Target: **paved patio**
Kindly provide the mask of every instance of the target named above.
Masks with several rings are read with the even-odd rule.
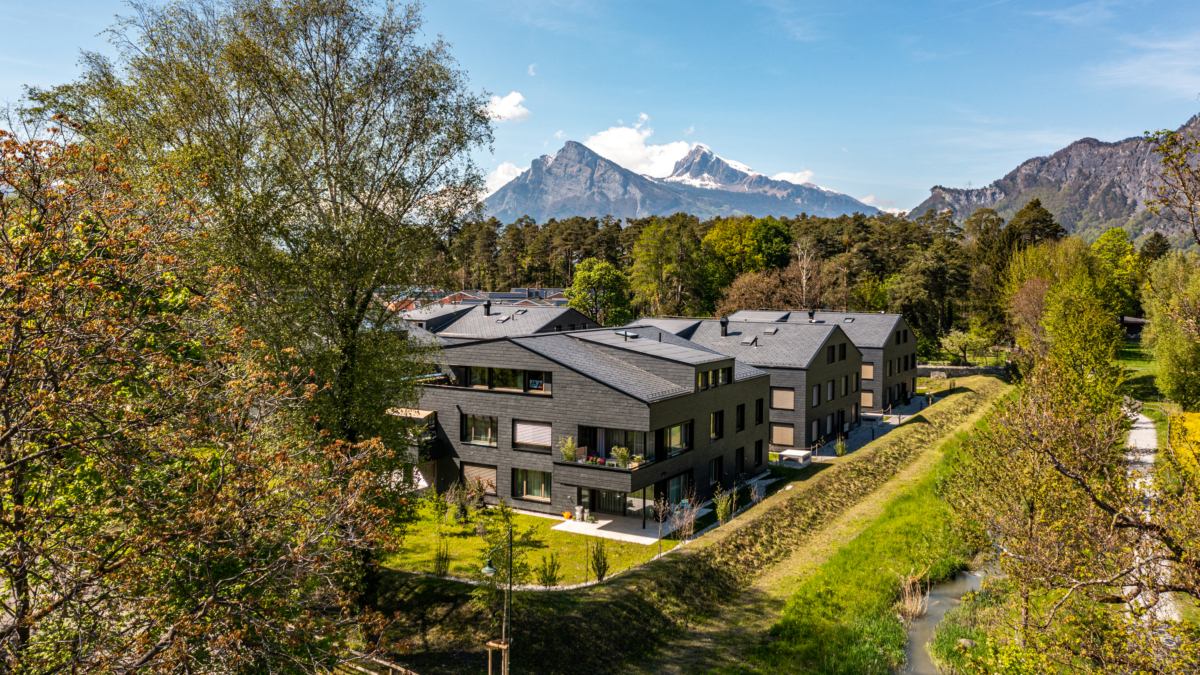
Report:
[[[553,530],[647,545],[658,542],[658,526],[656,522],[648,518],[645,521],[643,530],[643,520],[639,518],[593,513],[596,522],[589,523],[573,520],[565,520],[551,528]],[[673,524],[669,520],[663,523],[662,533],[664,537],[673,531]],[[711,512],[710,508],[701,508],[697,515],[697,519]]]

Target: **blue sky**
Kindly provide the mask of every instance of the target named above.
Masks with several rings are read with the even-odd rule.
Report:
[[[601,0],[444,0],[426,5],[427,31],[444,37],[476,87],[496,96],[498,109],[511,117],[497,124],[494,153],[479,153],[486,171],[524,169],[534,157],[556,151],[565,139],[585,142],[631,169],[659,175],[695,141],[764,173],[813,182],[889,208],[912,208],[936,185],[981,186],[999,178],[1027,158],[1050,153],[1083,136],[1115,141],[1152,129],[1178,126],[1200,110],[1200,2],[1065,2],[936,0],[927,2],[786,1],[726,2],[605,2]],[[23,84],[51,85],[74,77],[79,49],[109,50],[100,32],[123,7],[119,1],[67,1],[29,9],[29,3],[0,2],[8,26],[0,50],[0,100],[16,100]]]

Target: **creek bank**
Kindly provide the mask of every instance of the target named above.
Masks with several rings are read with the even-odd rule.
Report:
[[[947,613],[961,604],[964,595],[980,591],[982,584],[982,573],[973,571],[960,571],[951,580],[934,585],[927,594],[927,612],[912,622],[907,631],[906,665],[901,672],[904,675],[943,675],[941,671],[934,662],[929,652],[929,644],[933,639],[937,628]]]

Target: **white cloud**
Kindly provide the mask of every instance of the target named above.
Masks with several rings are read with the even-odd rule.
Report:
[[[522,169],[517,167],[514,163],[508,162],[504,162],[498,166],[496,170],[488,174],[486,181],[486,188],[485,197],[492,195],[502,187],[529,168]]]
[[[559,139],[560,140],[564,139],[566,135],[564,131],[560,130],[554,134],[555,138]]]
[[[689,128],[684,131],[684,135],[689,135],[693,133],[694,133],[695,129],[694,125],[690,125]]]
[[[535,70],[537,66],[536,62],[532,64],[530,64],[527,71],[529,76],[533,76],[537,75]]]
[[[657,177],[664,177],[670,175],[675,163],[684,157],[691,148],[689,143],[681,141],[659,145],[647,145],[646,141],[653,135],[653,129],[647,126],[650,117],[642,112],[638,117],[638,121],[630,127],[622,126],[613,127],[588,137],[582,144],[599,154],[625,168],[641,174]]]
[[[874,206],[884,212],[897,215],[905,212],[904,209],[894,207],[894,201],[879,198],[873,195],[869,195],[858,200],[861,202],[868,205]]]
[[[514,91],[505,97],[492,96],[488,107],[493,119],[502,122],[510,121],[520,122],[530,118],[531,112],[520,104],[526,100],[520,93]]]
[[[785,181],[796,184],[802,184],[810,182],[812,177],[814,176],[814,172],[807,170],[802,170],[798,172],[781,172],[770,177],[775,180]]]
[[[1113,12],[1108,8],[1116,3],[1104,1],[1089,1],[1060,9],[1033,11],[1032,15],[1060,23],[1071,25],[1082,25],[1100,23],[1112,18]]]
[[[1117,61],[1095,69],[1092,78],[1100,85],[1161,89],[1194,99],[1200,91],[1200,31],[1174,40],[1162,39],[1127,39],[1126,43],[1136,52],[1122,61]]]

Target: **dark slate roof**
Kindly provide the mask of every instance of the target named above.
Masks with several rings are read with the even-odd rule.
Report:
[[[528,306],[498,305],[493,304],[489,315],[484,315],[485,307],[478,305],[474,306],[465,314],[440,330],[438,334],[445,338],[459,338],[484,339],[530,335],[555,324],[569,321],[581,328],[584,321],[588,321],[590,326],[596,326],[595,322],[588,319],[571,307]],[[567,324],[562,329],[567,330]]]
[[[703,320],[690,338],[690,342],[736,359],[752,366],[807,368],[820,351],[825,342],[834,329],[833,324],[789,324],[749,322],[730,322],[726,337],[721,337],[719,320]],[[765,333],[774,330],[774,335]],[[755,338],[750,344],[749,338]]]
[[[728,317],[730,321],[749,321],[772,322],[782,322],[787,321],[789,316],[792,312],[787,311],[765,310],[741,310],[733,314]]]
[[[402,329],[407,331],[409,339],[424,345],[448,346],[451,342],[442,338],[435,334],[412,323],[405,322]]]
[[[567,334],[548,334],[512,339],[517,343],[538,354],[642,401],[650,402],[692,393],[691,388],[681,386],[620,359],[619,353],[578,340]]]
[[[814,316],[814,321],[838,325],[856,346],[863,348],[883,348],[894,333],[901,318],[901,314],[816,312]],[[808,323],[807,313],[796,311],[788,321],[792,323]]]
[[[400,316],[409,321],[427,321],[455,313],[464,313],[473,307],[473,304],[462,304],[452,303],[438,304],[434,303],[415,309],[403,312]]]
[[[621,330],[590,331],[574,334],[575,339],[598,344],[613,348],[647,355],[689,365],[699,365],[718,361],[729,360],[728,356],[706,349],[700,349],[684,340],[678,339],[663,341],[657,338],[657,331],[641,332],[629,328]]]
[[[630,323],[629,326],[650,326],[681,337],[686,339],[700,323],[701,319],[678,319],[646,318]]]

